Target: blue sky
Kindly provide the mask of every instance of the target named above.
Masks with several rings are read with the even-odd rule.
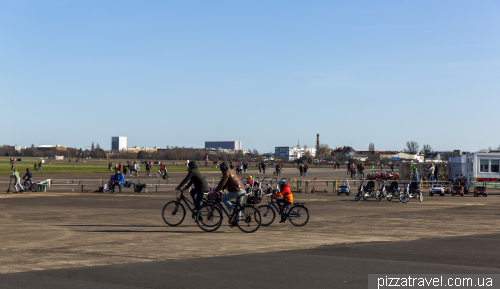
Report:
[[[334,147],[351,145],[358,150],[366,150],[372,141],[379,150],[402,150],[408,140],[430,145],[436,150],[462,149],[472,151],[499,145],[500,71],[500,2],[496,1],[65,1],[0,1],[0,99],[3,103],[0,144],[21,145],[60,144],[83,149],[94,141],[109,150],[112,136],[127,136],[129,146],[173,146],[202,147],[207,140],[241,140],[244,148],[268,152],[279,146],[302,144],[314,146],[317,132],[321,135],[321,142]]]

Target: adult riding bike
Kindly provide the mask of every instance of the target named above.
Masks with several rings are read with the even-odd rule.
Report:
[[[283,208],[283,212],[281,215],[290,221],[294,226],[303,226],[307,223],[309,219],[309,215],[308,210],[304,205],[306,203],[294,203],[290,208],[288,204]],[[280,211],[276,203],[272,197],[268,205],[262,205],[257,208],[261,215],[261,226],[269,226],[274,220],[276,215],[276,211]]]
[[[219,193],[211,193],[209,196],[209,201],[204,204],[200,209],[196,217],[196,222],[201,229],[207,232],[212,232],[218,229],[221,225],[225,214],[228,219],[230,227],[237,226],[242,231],[246,233],[251,233],[256,231],[261,225],[261,215],[257,209],[252,205],[242,205],[237,202],[232,202],[235,206],[235,213],[231,217],[226,209],[222,204],[221,197],[223,196]]]
[[[180,196],[177,196],[176,200],[168,202],[163,208],[162,212],[162,216],[165,223],[170,226],[176,226],[182,223],[184,219],[186,214],[186,210],[182,202],[186,205],[189,211],[194,215],[195,211],[194,212],[195,207],[194,203],[186,197],[184,195],[186,189],[180,189]],[[200,204],[204,204],[206,201],[205,197]]]

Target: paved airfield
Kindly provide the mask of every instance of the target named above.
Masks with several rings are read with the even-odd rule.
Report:
[[[295,194],[295,200],[306,203],[310,213],[310,222],[303,227],[274,223],[250,235],[224,225],[215,233],[204,233],[188,215],[179,227],[169,227],[162,220],[161,211],[165,203],[175,198],[174,185],[160,187],[159,193],[137,194],[128,188],[121,194],[83,194],[66,186],[53,186],[46,193],[14,194],[0,194],[0,288],[218,288],[233,287],[244,288],[267,287],[366,288],[368,273],[500,273],[500,227],[499,223],[500,195],[494,192],[487,198],[439,196],[429,197],[426,191],[422,204],[412,198],[408,204],[384,200],[378,203],[373,199],[355,202],[353,196],[335,196],[331,193]],[[311,168],[309,179],[316,177],[323,179],[341,178],[346,173],[323,168]],[[185,174],[171,174],[172,184],[177,184]],[[8,178],[1,176],[0,187],[8,188]],[[207,172],[207,179],[218,178],[221,173]],[[45,175],[56,178],[77,178],[82,176]],[[110,174],[101,174],[84,178],[107,178]],[[296,174],[296,169],[285,169],[286,175]],[[326,188],[324,183],[318,183],[320,189]]]

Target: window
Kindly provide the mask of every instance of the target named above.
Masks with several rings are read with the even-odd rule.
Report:
[[[481,159],[480,162],[480,172],[489,172],[489,160],[487,160]]]
[[[491,162],[491,172],[498,172],[496,173],[500,172],[499,167],[499,160],[490,160]]]

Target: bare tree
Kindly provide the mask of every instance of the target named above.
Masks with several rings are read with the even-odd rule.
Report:
[[[431,145],[427,144],[424,144],[422,149],[421,152],[425,152],[426,150],[430,151],[433,150]]]
[[[375,151],[375,146],[373,142],[370,142],[368,149],[370,151]]]
[[[330,150],[329,145],[327,144],[320,144],[316,152],[316,156],[319,157],[326,157],[326,155]]]
[[[416,141],[408,141],[407,140],[406,147],[403,151],[406,153],[414,154],[418,153],[419,145]]]

